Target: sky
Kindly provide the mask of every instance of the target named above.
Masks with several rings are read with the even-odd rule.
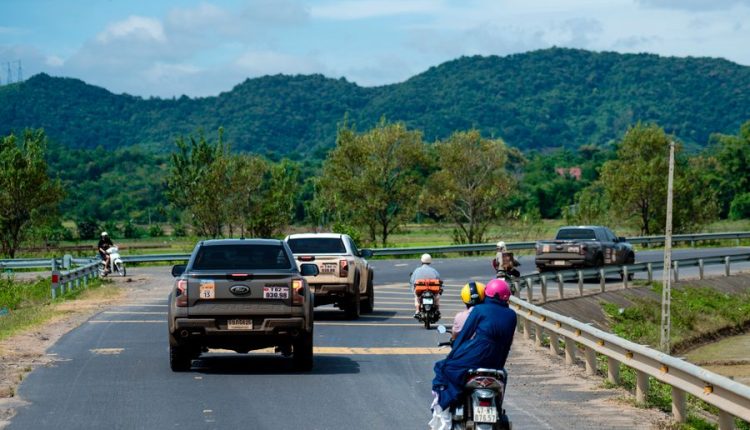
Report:
[[[470,55],[506,55],[555,46],[627,53],[647,52],[667,56],[696,56],[719,57],[750,66],[750,0],[278,0],[0,0],[0,84],[8,83],[8,62],[11,81],[17,81],[19,60],[23,79],[42,72],[55,76],[74,77],[112,91],[147,97],[212,96],[229,90],[246,79],[275,74],[321,74],[333,78],[344,78],[365,87],[401,82],[443,62]]]

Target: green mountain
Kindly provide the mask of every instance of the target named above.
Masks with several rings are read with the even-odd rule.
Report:
[[[408,126],[423,130],[426,140],[446,137],[455,130],[477,127],[487,136],[503,137],[509,144],[525,150],[565,146],[573,149],[585,144],[603,144],[620,137],[628,126],[638,121],[655,122],[690,145],[705,146],[712,132],[733,133],[750,117],[750,68],[719,59],[661,57],[649,54],[596,53],[582,50],[555,48],[501,57],[464,57],[436,66],[401,83],[378,87],[361,87],[342,79],[330,79],[320,75],[292,76],[280,75],[249,79],[217,97],[162,99],[117,95],[75,79],[37,75],[22,83],[0,87],[0,134],[28,127],[43,127],[53,141],[72,148],[117,148],[137,145],[171,152],[175,138],[202,129],[212,136],[220,125],[233,149],[280,155],[299,153],[319,157],[334,144],[336,126],[346,116],[361,129],[372,126],[383,115],[390,121],[405,121]]]

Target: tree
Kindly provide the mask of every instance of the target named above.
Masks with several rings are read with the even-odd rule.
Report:
[[[286,158],[277,163],[266,162],[268,166],[259,190],[253,201],[252,209],[249,211],[248,226],[253,235],[259,237],[271,237],[277,234],[292,221],[295,213],[295,206],[299,189],[299,166]]]
[[[618,146],[616,159],[606,162],[602,167],[599,183],[604,187],[612,212],[625,220],[632,220],[638,227],[643,236],[663,232],[665,228],[669,145],[670,139],[659,126],[639,123],[629,129]],[[718,208],[714,194],[702,192],[704,185],[704,179],[681,152],[681,146],[677,145],[676,152],[673,225],[676,232],[685,232],[693,230],[716,217]]]
[[[707,163],[712,164],[711,168],[705,170],[706,174],[713,179],[715,189],[721,204],[721,216],[727,215],[731,206],[735,206],[733,200],[743,194],[750,192],[750,121],[746,121],[741,127],[737,135],[730,135],[716,134],[711,137],[712,143],[704,153],[704,157],[708,159]],[[736,210],[731,216],[738,216]]]
[[[506,170],[508,149],[502,140],[483,139],[477,129],[463,132],[455,132],[446,140],[437,143],[438,169],[428,180],[421,200],[423,209],[434,211],[447,217],[457,224],[455,241],[459,243],[477,243],[483,240],[488,224],[497,215],[495,209],[497,202],[510,194],[513,182]]]
[[[323,166],[323,173],[316,184],[316,196],[321,202],[317,207],[325,207],[327,212],[338,218],[332,221],[345,222],[364,229],[367,236],[374,243],[379,237],[381,244],[385,247],[389,235],[415,215],[423,174],[420,170],[428,165],[428,157],[420,132],[409,130],[402,123],[388,123],[382,119],[375,128],[360,134],[345,124],[338,129],[336,146],[329,154]]]
[[[228,150],[222,139],[223,132],[220,128],[217,143],[210,143],[201,132],[197,139],[190,135],[188,144],[182,136],[176,142],[178,151],[172,154],[170,168],[167,179],[168,190],[167,195],[171,203],[176,207],[189,213],[197,234],[215,238],[221,236],[227,217],[225,211],[226,206],[222,192],[228,188],[229,181],[227,175],[229,164]]]
[[[46,137],[44,131],[40,130],[26,130],[21,141],[12,133],[0,140],[0,253],[15,259],[16,252],[29,228],[53,217],[64,195],[59,180],[52,180],[47,173],[47,165],[44,159],[44,153],[46,146]]]

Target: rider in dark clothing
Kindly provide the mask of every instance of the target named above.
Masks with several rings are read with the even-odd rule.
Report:
[[[460,396],[464,388],[466,375],[470,369],[481,368],[503,369],[512,344],[517,321],[515,312],[509,308],[507,300],[510,296],[510,290],[504,280],[496,279],[487,284],[485,291],[485,301],[481,304],[476,305],[470,314],[463,328],[453,344],[452,350],[445,359],[437,362],[434,367],[433,391],[438,394],[438,403],[443,410],[447,410]]]
[[[102,259],[105,263],[105,268],[108,268],[109,266],[108,262],[109,256],[106,251],[109,247],[114,246],[112,241],[106,232],[102,232],[101,237],[97,245],[98,251]]]

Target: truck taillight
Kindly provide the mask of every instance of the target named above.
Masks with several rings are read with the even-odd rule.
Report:
[[[175,293],[175,300],[176,306],[181,307],[187,307],[188,303],[188,291],[187,287],[188,285],[187,280],[181,279],[177,281]]]
[[[584,245],[583,244],[580,248],[580,250],[579,254],[581,255],[585,255],[587,250],[587,247]]]
[[[292,279],[292,304],[297,305],[302,305],[304,302],[304,288],[305,284],[303,279]]]
[[[339,276],[342,277],[347,277],[348,275],[348,267],[349,263],[348,260],[343,259],[339,261]]]

